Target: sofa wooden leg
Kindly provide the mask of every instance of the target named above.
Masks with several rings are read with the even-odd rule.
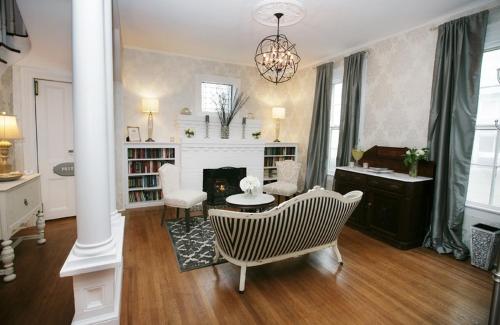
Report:
[[[213,261],[214,264],[218,262],[220,257],[220,253],[216,245],[214,245],[215,255]]]
[[[239,293],[243,294],[245,290],[245,286],[246,270],[247,266],[241,266],[240,275],[239,292]]]
[[[335,241],[333,245],[333,249],[335,254],[336,254],[337,259],[340,265],[343,265],[343,262],[342,257],[338,248],[337,241]]]
[[[165,220],[166,210],[167,209],[165,205],[163,205],[163,208],[161,220],[161,225],[163,225]]]
[[[207,201],[203,201],[202,205],[203,207],[203,216],[205,221],[207,220],[208,212],[208,208]]]
[[[191,222],[190,218],[191,220],[190,213],[190,209],[188,208],[186,209],[185,210],[185,221],[186,231],[189,232],[190,230],[190,220]]]

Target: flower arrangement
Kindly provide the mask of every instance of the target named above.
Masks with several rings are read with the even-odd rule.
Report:
[[[245,94],[237,89],[236,90],[231,100],[231,102],[226,93],[221,93],[220,91],[217,95],[217,99],[214,102],[221,126],[221,138],[229,139],[229,126],[231,122],[235,116],[245,104],[250,97],[243,95]]]
[[[240,181],[240,187],[243,192],[248,195],[255,195],[257,194],[261,184],[258,178],[254,176],[247,176]]]
[[[413,177],[416,177],[418,173],[418,161],[428,161],[429,157],[429,152],[428,148],[423,148],[419,149],[415,148],[412,148],[407,150],[404,156],[403,162],[406,166],[410,168],[409,171],[409,175]]]
[[[261,136],[261,131],[257,131],[257,132],[252,133],[252,137],[255,139],[259,139]]]
[[[185,133],[186,137],[190,138],[194,136],[195,135],[195,131],[193,129],[189,128],[188,127],[185,131]]]

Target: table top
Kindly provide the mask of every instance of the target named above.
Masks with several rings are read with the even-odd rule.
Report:
[[[8,191],[31,180],[40,176],[37,172],[29,175],[23,175],[20,179],[12,181],[10,181],[0,182],[0,192]]]
[[[237,194],[226,197],[226,202],[231,205],[237,206],[250,207],[256,207],[273,203],[275,200],[274,196],[268,194],[260,193],[255,196],[251,196],[244,194]]]
[[[412,177],[407,174],[394,172],[388,173],[378,173],[373,171],[368,168],[356,167],[335,167],[338,169],[351,172],[373,176],[400,181],[412,183],[420,182],[425,181],[431,181],[433,178],[419,176],[415,177]]]

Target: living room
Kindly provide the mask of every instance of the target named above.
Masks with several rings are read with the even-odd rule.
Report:
[[[378,323],[495,324],[500,322],[500,268],[497,262],[500,221],[500,124],[500,4],[497,0],[381,1],[304,1],[294,0],[232,1],[86,0],[0,0],[1,43],[0,48],[0,221],[2,238],[2,273],[0,318],[8,324],[37,323],[65,324],[124,323]]]

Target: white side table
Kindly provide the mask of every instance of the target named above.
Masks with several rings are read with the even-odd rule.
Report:
[[[254,196],[249,196],[245,194],[237,194],[229,196],[226,199],[227,204],[233,207],[238,208],[242,211],[252,212],[256,212],[261,211],[269,207],[275,200],[274,196],[267,194],[260,193]]]
[[[43,244],[46,242],[45,235],[45,223],[42,210],[40,174],[24,175],[20,180],[5,182],[0,182],[0,238],[2,241],[1,259],[4,267],[0,271],[0,275],[4,276],[3,281],[8,282],[13,280],[17,277],[14,271],[14,249],[22,240],[29,239],[37,239],[38,244]],[[21,229],[31,225],[35,218],[39,234],[32,236],[24,236],[17,238],[14,243],[11,239],[12,235]]]

